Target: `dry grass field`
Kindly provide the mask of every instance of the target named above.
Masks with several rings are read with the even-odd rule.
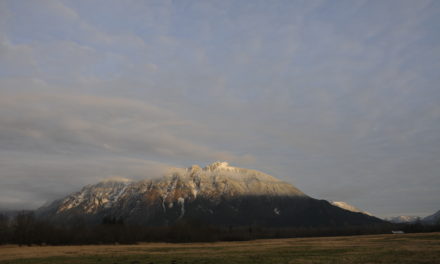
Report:
[[[27,263],[31,264],[42,263],[46,264],[55,263],[89,264],[93,263],[112,264],[153,264],[165,263],[169,264],[188,263],[231,263],[268,263],[272,264],[283,263],[299,264],[320,263],[420,263],[440,263],[440,233],[418,233],[420,234],[381,235],[311,238],[276,239],[239,242],[195,243],[182,244],[149,243],[134,245],[107,245],[85,246],[34,246],[30,247],[6,246],[0,246],[0,264]]]

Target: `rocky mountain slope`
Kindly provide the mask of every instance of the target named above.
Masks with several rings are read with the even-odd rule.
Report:
[[[159,178],[139,181],[133,181],[126,179],[112,179],[88,186],[79,191],[39,209],[37,213],[40,217],[67,222],[81,218],[91,223],[100,223],[105,216],[120,219],[127,223],[150,225],[169,225],[181,221],[197,221],[217,225],[306,226],[327,226],[360,225],[379,223],[379,219],[360,213],[351,212],[332,205],[326,201],[313,199],[302,192],[292,185],[277,179],[267,174],[253,170],[234,167],[225,162],[217,162],[202,168],[196,165],[186,169],[173,169],[167,174]]]

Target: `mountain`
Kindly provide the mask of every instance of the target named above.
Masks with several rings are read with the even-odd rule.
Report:
[[[432,225],[439,224],[440,222],[440,210],[435,213],[426,217],[422,218],[421,218],[417,216],[401,216],[391,217],[384,219],[386,220],[393,223],[408,223],[408,224],[412,223],[416,223],[416,222],[427,225]]]
[[[371,216],[373,215],[365,211],[363,211],[354,206],[344,202],[340,201],[329,201],[330,203],[331,204],[338,207],[349,211],[354,212],[365,214]]]
[[[433,225],[434,224],[440,224],[440,210],[435,213],[426,217],[421,220],[423,222],[421,223]]]
[[[84,187],[81,191],[72,194],[37,210],[37,216],[67,223],[81,218],[90,223],[100,223],[106,217],[121,219],[126,223],[158,226],[174,224],[180,221],[189,221],[193,220],[214,225],[225,226],[242,226],[251,225],[285,227],[300,227],[367,225],[383,222],[379,219],[360,213],[351,212],[332,205],[327,201],[314,199],[308,196],[292,185],[277,179],[267,174],[253,170],[234,167],[225,162],[217,162],[202,168],[196,165],[186,169],[176,168],[160,178],[137,181],[133,181],[126,179],[112,179]]]
[[[420,218],[421,217],[413,216],[398,216],[394,217],[391,217],[384,219],[392,223],[400,224],[403,223],[413,223],[419,220]]]

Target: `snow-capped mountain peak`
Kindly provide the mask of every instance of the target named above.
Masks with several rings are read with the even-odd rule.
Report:
[[[133,181],[129,179],[118,177],[108,178],[96,184],[85,186],[82,190],[63,199],[56,209],[58,213],[70,210],[79,210],[87,213],[91,213],[120,204],[128,200],[134,200],[138,197],[145,197],[149,199],[159,199],[162,205],[164,211],[175,205],[181,205],[183,209],[184,201],[190,201],[194,200],[198,197],[203,197],[213,200],[218,200],[223,198],[250,195],[289,196],[304,196],[306,195],[293,186],[264,173],[258,171],[230,166],[227,162],[216,162],[202,168],[196,164],[187,169],[177,168],[171,169],[169,173],[157,178],[138,181]]]
[[[228,162],[222,162],[218,161],[206,166],[206,167],[202,169],[206,171],[223,170],[232,170],[235,168],[230,166],[229,166]]]
[[[421,218],[417,216],[396,216],[394,217],[389,217],[384,219],[386,220],[393,223],[412,223],[417,221]]]
[[[281,181],[270,175],[254,170],[235,167],[225,162],[216,162],[203,168],[197,165],[186,168],[177,168],[171,169],[165,174],[157,178],[134,181],[119,178],[108,179],[93,185],[88,185],[81,190],[40,209],[37,214],[50,218],[55,218],[65,221],[73,220],[77,216],[86,218],[97,223],[107,216],[120,218],[127,222],[158,225],[166,225],[184,219],[202,219],[210,223],[216,223],[222,225],[247,225],[252,224],[256,221],[264,225],[280,225],[284,226],[309,224],[313,222],[316,226],[323,223],[330,224],[339,221],[340,210],[324,201],[314,199],[306,195],[291,184]],[[375,222],[380,220],[346,211],[342,214],[348,216],[348,221],[355,224]]]

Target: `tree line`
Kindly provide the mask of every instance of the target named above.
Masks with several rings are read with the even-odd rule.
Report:
[[[306,227],[292,228],[270,228],[258,226],[233,226],[221,227],[207,225],[197,220],[183,221],[171,226],[140,226],[124,224],[124,220],[105,216],[100,224],[90,225],[79,219],[70,225],[62,225],[39,219],[31,212],[21,212],[12,218],[0,213],[0,244],[37,245],[111,244],[131,244],[139,242],[202,242],[225,241],[239,241],[256,239],[324,236],[359,235],[389,233],[393,230],[401,230],[408,233],[415,232],[429,232],[440,231],[440,224],[427,226],[420,223],[408,224],[393,224],[389,223],[369,226],[357,226],[336,228],[332,227],[318,227],[310,228]]]

